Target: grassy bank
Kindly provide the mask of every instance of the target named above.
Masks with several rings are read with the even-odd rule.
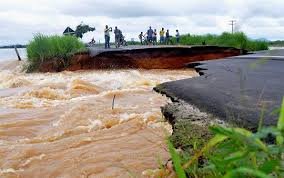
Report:
[[[279,40],[275,41],[270,41],[269,44],[270,46],[275,47],[284,47],[284,41],[282,40]]]
[[[173,160],[174,170],[175,173],[166,169],[164,172],[166,172],[164,177],[171,177],[175,174],[179,177],[183,178],[187,177],[206,178],[218,178],[222,177],[226,178],[249,177],[253,178],[257,177],[261,178],[284,177],[284,98],[282,104],[282,105],[279,109],[279,119],[276,126],[267,127],[263,127],[260,122],[257,132],[254,133],[246,129],[233,127],[215,125],[210,127],[204,131],[204,128],[199,128],[189,123],[177,123],[174,125],[175,130],[169,141],[169,151]],[[178,153],[175,148],[180,148]],[[211,134],[205,134],[210,131]],[[210,136],[205,138],[204,135]],[[188,121],[181,121],[184,122],[190,122]]]
[[[269,42],[262,40],[254,40],[250,39],[242,32],[237,32],[233,34],[225,32],[220,35],[206,34],[208,35],[192,35],[188,34],[184,35],[181,35],[180,40],[180,44],[183,45],[204,45],[204,44],[208,45],[212,45],[229,47],[233,47],[250,51],[253,51],[268,50]],[[176,45],[176,38],[174,37],[170,39],[169,44],[172,45]],[[128,41],[129,46],[130,45],[140,45],[140,42],[134,41],[136,42]]]
[[[34,38],[29,43],[27,47],[27,51],[28,63],[26,68],[27,72],[31,72],[36,71],[41,63],[52,60],[55,60],[62,63],[64,66],[68,66],[68,61],[69,63],[70,58],[74,53],[86,50],[86,49],[83,43],[79,41],[76,37],[70,36],[56,36],[58,35],[51,36],[47,36],[40,34],[38,34],[34,36]]]
[[[205,43],[207,45],[213,45],[231,47],[235,47],[240,49],[244,49],[250,51],[268,50],[268,42],[259,40],[252,40],[247,37],[244,33],[240,32],[235,33],[233,34],[224,32],[220,35],[214,35],[210,34],[204,35],[181,35],[180,42],[180,44],[185,45],[201,45]]]

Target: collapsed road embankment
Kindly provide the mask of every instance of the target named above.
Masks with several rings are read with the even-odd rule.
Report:
[[[76,54],[68,61],[68,65],[61,63],[61,60],[53,60],[42,63],[39,68],[39,72],[59,72],[65,70],[74,71],[78,70],[101,69],[125,69],[129,68],[150,69],[176,69],[185,68],[187,63],[198,61],[217,59],[233,56],[237,56],[245,52],[239,49],[229,47],[207,46],[141,46],[139,47],[133,47],[113,49],[89,48],[89,52],[80,53]]]
[[[188,64],[188,67],[194,67],[201,75],[200,77],[164,83],[154,88],[154,90],[168,96],[175,102],[183,101],[197,108],[202,111],[221,119],[226,122],[253,130],[257,128],[261,118],[263,118],[263,124],[267,126],[276,124],[278,117],[278,113],[281,102],[284,95],[284,50],[274,50],[250,55],[233,57],[220,60],[214,60]],[[187,113],[187,110],[182,111],[178,108],[165,109],[162,111],[168,115],[175,116],[174,112]],[[173,123],[175,118],[171,118]]]

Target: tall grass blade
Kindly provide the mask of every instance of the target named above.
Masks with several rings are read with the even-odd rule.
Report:
[[[279,145],[282,145],[284,142],[283,134],[284,132],[284,98],[283,98],[281,107],[280,112],[279,118],[277,126],[277,128],[282,134],[276,137],[277,141],[278,146]]]
[[[179,178],[186,178],[186,175],[182,167],[181,162],[180,156],[179,156],[175,150],[174,146],[173,145],[170,141],[168,141],[168,145],[170,154],[171,154],[171,158],[172,158],[175,170],[178,177]]]
[[[252,132],[247,130],[243,128],[232,128],[216,127],[212,127],[211,130],[216,134],[221,134],[227,136],[227,137],[236,141],[240,141],[244,143],[244,144],[248,143],[245,141],[249,141],[251,138],[253,141],[254,142],[250,144],[254,144],[254,146],[256,146],[266,152],[268,151],[268,149],[267,147],[260,139],[256,138],[253,137],[253,133]],[[249,144],[248,146],[250,146]]]
[[[246,177],[251,177],[251,176],[259,178],[273,178],[269,176],[262,172],[258,170],[247,168],[238,168],[236,169],[231,171],[226,174],[223,178],[229,178]]]
[[[258,131],[260,131],[262,129],[264,117],[265,111],[265,105],[262,105],[261,113],[258,125]]]

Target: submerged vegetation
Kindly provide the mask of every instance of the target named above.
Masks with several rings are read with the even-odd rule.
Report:
[[[216,45],[220,46],[233,47],[250,51],[267,50],[268,48],[268,42],[263,40],[253,40],[248,38],[243,32],[238,32],[233,34],[225,32],[220,35],[214,35],[210,34],[204,35],[181,35],[180,40],[180,44],[185,45],[205,45],[203,44],[210,45]]]
[[[242,128],[232,128],[221,126],[213,126],[209,129],[212,134],[210,139],[199,141],[200,135],[197,134],[198,138],[196,141],[187,135],[193,134],[191,132],[181,133],[183,138],[176,134],[171,137],[169,143],[169,150],[172,158],[175,171],[178,177],[187,177],[205,178],[210,177],[214,178],[225,177],[225,178],[250,177],[268,178],[273,177],[284,177],[284,98],[280,111],[280,115],[277,126],[269,127],[262,127],[261,124],[256,133],[250,131]],[[175,147],[181,149],[179,153],[173,148]],[[176,129],[180,129],[178,125]],[[186,135],[189,138],[185,139]]]
[[[80,52],[86,50],[85,46],[84,45],[80,40],[75,37],[71,36],[56,36],[58,35],[51,36],[47,36],[40,34],[36,34],[38,35],[35,35],[32,41],[30,41],[27,47],[27,51],[28,63],[26,67],[27,72],[32,72],[37,70],[42,63],[47,61],[56,60],[56,62],[61,63],[66,67],[68,66],[70,59],[71,56],[75,53]]]

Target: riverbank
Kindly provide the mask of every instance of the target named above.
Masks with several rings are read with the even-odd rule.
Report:
[[[195,78],[164,83],[154,88],[154,90],[169,97],[174,102],[165,106],[162,110],[164,115],[169,121],[174,128],[173,141],[176,147],[184,147],[189,144],[192,140],[183,141],[188,135],[187,133],[192,136],[194,140],[198,139],[201,143],[208,134],[208,126],[213,123],[226,124],[239,127],[246,128],[255,132],[260,126],[271,126],[277,124],[278,114],[274,112],[281,104],[282,98],[284,94],[282,88],[284,88],[282,80],[284,75],[282,68],[284,60],[284,49],[277,50],[263,51],[255,54],[233,57],[220,60],[206,61],[198,63],[191,63],[188,66],[196,69],[202,75]],[[196,130],[207,130],[207,132],[200,133],[197,131],[193,133],[189,130],[195,128],[204,128]],[[190,127],[185,131],[184,129]]]
[[[233,56],[235,56],[246,53],[246,51],[234,48],[213,46],[136,46],[132,47],[116,49],[89,48],[87,52],[78,52],[71,56],[67,59],[55,58],[46,59],[41,62],[34,63],[35,59],[31,60],[28,60],[27,72],[58,72],[66,70],[69,71],[83,70],[100,69],[165,69],[179,69],[186,68],[186,64],[190,62],[209,60]]]
[[[180,99],[199,108],[200,110],[214,115],[229,123],[230,123],[253,130],[257,129],[260,117],[263,117],[262,124],[268,126],[276,124],[278,117],[277,115],[273,114],[273,110],[281,105],[282,98],[284,94],[282,88],[284,88],[282,80],[284,75],[282,67],[284,62],[284,50],[271,50],[249,55],[239,56],[218,60],[206,61],[198,63],[192,63],[187,66],[195,68],[200,72],[201,76],[196,78],[164,83],[156,87],[155,90],[171,98]]]
[[[181,169],[185,171],[189,177],[194,176],[201,177],[211,175],[214,177],[221,177],[235,171],[236,178],[242,175],[247,175],[247,172],[239,173],[238,170],[242,166],[252,170],[251,175],[258,171],[265,175],[273,174],[263,171],[262,164],[264,160],[272,159],[283,160],[280,155],[282,154],[282,143],[275,139],[275,134],[281,130],[284,123],[284,115],[279,112],[284,113],[284,103],[281,105],[284,94],[283,91],[284,86],[282,81],[284,75],[282,67],[284,63],[284,49],[277,50],[263,51],[250,55],[238,56],[217,60],[205,61],[187,64],[189,68],[194,68],[199,72],[200,76],[194,78],[164,83],[157,86],[154,90],[170,98],[173,101],[162,107],[163,114],[173,127],[173,133],[170,137],[170,141],[178,151],[178,156],[175,156],[171,153],[173,159],[176,164],[180,164]],[[276,168],[270,170],[277,177],[282,177],[283,170]],[[263,149],[254,149],[257,144],[252,142],[258,142],[267,148]],[[245,150],[243,155],[239,155],[239,150]],[[253,154],[254,162],[248,155]],[[232,155],[238,155],[234,159],[230,159]],[[268,147],[278,151],[271,151]],[[176,161],[179,156],[181,161]]]

